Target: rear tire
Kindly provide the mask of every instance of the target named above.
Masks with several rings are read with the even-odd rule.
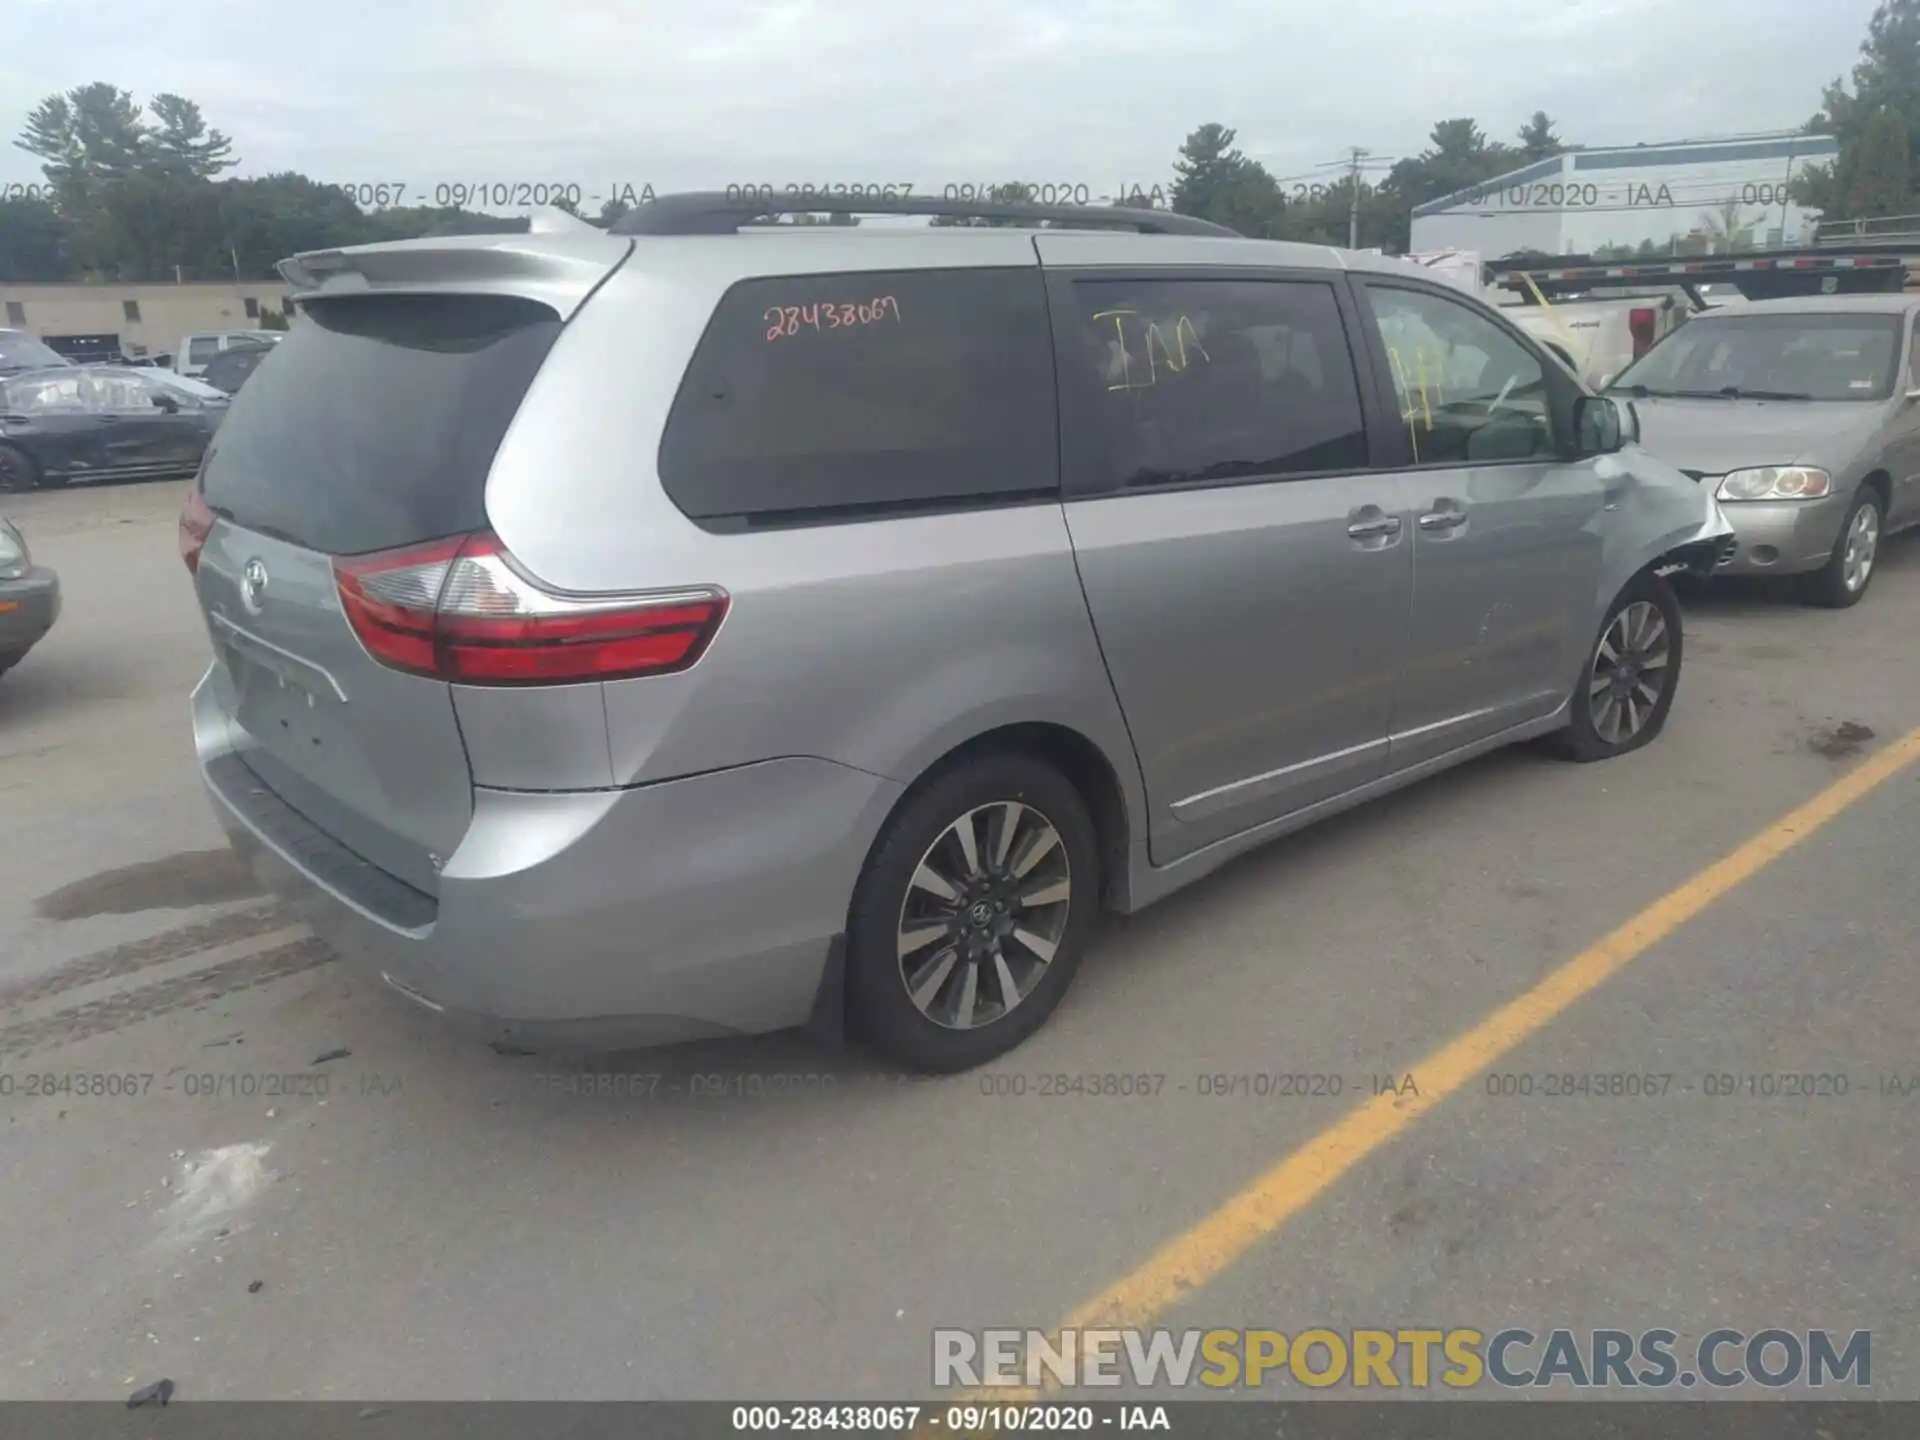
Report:
[[[23,493],[35,489],[42,481],[41,469],[31,456],[14,446],[0,444],[0,493]]]
[[[1877,491],[1862,486],[1848,510],[1832,554],[1820,569],[1799,577],[1800,596],[1805,603],[1822,608],[1849,608],[1863,599],[1877,567],[1877,552],[1884,533],[1884,505]]]
[[[848,927],[847,981],[853,1017],[868,1042],[904,1068],[947,1074],[977,1066],[1012,1049],[1045,1023],[1069,986],[1094,924],[1102,892],[1099,846],[1086,803],[1072,783],[1046,762],[1012,751],[976,755],[922,782],[885,825],[857,885]]]
[[[1625,755],[1651,742],[1662,731],[1677,691],[1682,661],[1682,625],[1680,605],[1669,583],[1647,571],[1630,582],[1611,605],[1572,695],[1570,724],[1550,737],[1547,746],[1561,757],[1581,764]]]

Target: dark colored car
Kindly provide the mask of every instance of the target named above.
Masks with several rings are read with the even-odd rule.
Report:
[[[60,611],[60,594],[57,576],[50,568],[34,566],[24,537],[4,516],[0,516],[0,674],[16,665],[53,625]]]
[[[69,365],[24,371],[0,380],[0,491],[20,491],[90,480],[127,480],[192,475],[227,409],[227,396],[212,387],[158,370],[91,365]]]
[[[68,366],[73,362],[34,337],[16,329],[0,329],[0,379],[28,371]]]
[[[230,396],[237,393],[265,357],[273,353],[273,345],[263,344],[239,344],[222,351],[206,364],[199,379]]]

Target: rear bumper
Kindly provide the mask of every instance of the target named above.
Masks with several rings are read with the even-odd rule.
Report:
[[[23,655],[47,633],[58,618],[61,607],[61,596],[56,572],[44,567],[32,567],[18,580],[0,581],[0,661]]]
[[[1722,504],[1722,512],[1734,527],[1738,543],[1732,562],[1722,565],[1717,573],[1740,575],[1793,574],[1820,568],[1830,558],[1852,496],[1833,495],[1819,500],[1771,503],[1736,502]]]
[[[426,895],[358,857],[293,810],[254,776],[202,684],[193,704],[200,762],[217,814],[236,850],[249,857],[257,872],[351,967],[471,1030],[528,1046],[612,1049],[789,1028],[809,1021],[869,845],[901,789],[896,783],[821,759],[787,758],[631,789],[542,794],[476,788],[473,823],[440,875],[438,895]]]

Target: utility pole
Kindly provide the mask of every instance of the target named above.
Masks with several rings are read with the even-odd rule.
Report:
[[[1359,204],[1360,200],[1360,180],[1363,163],[1371,153],[1364,148],[1355,146],[1350,148],[1349,159],[1350,201],[1349,230],[1349,249],[1358,249]]]
[[[1320,168],[1341,168],[1346,170],[1350,188],[1348,249],[1358,249],[1360,207],[1362,176],[1367,169],[1385,163],[1385,157],[1375,157],[1371,151],[1361,146],[1349,147],[1346,159],[1324,163]]]

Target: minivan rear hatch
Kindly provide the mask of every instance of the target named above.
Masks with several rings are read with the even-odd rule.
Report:
[[[472,777],[450,686],[439,678],[390,667],[369,653],[343,609],[335,560],[403,549],[486,529],[485,490],[494,454],[567,318],[628,253],[632,244],[592,232],[549,239],[466,237],[298,257],[282,267],[306,287],[300,319],[233,403],[195,483],[213,522],[198,552],[194,581],[216,655],[211,684],[241,758],[268,788],[341,844],[427,894],[437,895],[439,867],[458,845],[472,817]]]

